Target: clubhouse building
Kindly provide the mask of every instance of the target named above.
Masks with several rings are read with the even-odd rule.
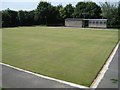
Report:
[[[88,27],[93,28],[107,28],[107,19],[90,19],[76,18],[69,18],[65,19],[65,26],[70,27],[83,27],[83,28],[87,27],[90,28]]]

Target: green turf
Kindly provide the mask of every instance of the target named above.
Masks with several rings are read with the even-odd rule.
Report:
[[[92,81],[95,77],[97,73],[100,69],[114,47],[118,40],[118,31],[114,30],[92,30],[88,29],[72,28],[60,28],[40,27],[21,27],[17,28],[4,28],[3,31],[3,62],[8,64],[38,73],[55,78],[87,86],[89,86]]]

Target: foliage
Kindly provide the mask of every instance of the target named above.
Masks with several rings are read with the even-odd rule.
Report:
[[[35,19],[38,24],[49,25],[55,24],[58,20],[59,11],[56,7],[51,5],[50,3],[46,2],[40,2],[38,6],[37,7],[37,8],[35,12]]]
[[[113,78],[109,80],[113,81],[111,82],[115,84],[116,83],[118,83],[118,80]]]
[[[35,12],[37,20],[36,19],[37,23],[42,24],[46,24],[46,20],[48,19],[49,15],[49,11],[51,8],[51,4],[46,2],[40,2],[37,7],[37,8]]]
[[[18,25],[18,21],[17,12],[9,9],[2,11],[2,26],[4,27],[17,26]]]
[[[60,9],[61,15],[63,19],[68,18],[73,18],[74,10],[74,6],[73,8],[72,4],[69,4],[67,5],[63,8]]]
[[[15,11],[8,9],[2,11],[2,25],[3,27],[20,26],[43,25],[64,25],[64,19],[69,18],[107,18],[108,20],[108,27],[120,27],[120,1],[118,5],[105,2],[106,3],[100,3],[101,7],[99,6],[94,2],[78,2],[74,8],[72,5],[73,4],[67,4],[64,8],[62,5],[54,6],[50,4],[52,3],[44,2],[43,1],[38,4],[37,9],[30,11],[25,11],[21,10],[19,11]]]
[[[101,3],[102,14],[103,18],[107,18],[108,20],[108,27],[118,27],[116,26],[120,24],[120,21],[119,23],[118,18],[120,18],[120,16],[118,14],[119,8],[117,4],[119,3],[115,3],[111,2],[113,3],[107,2],[103,3]]]
[[[101,10],[101,9],[96,3],[92,2],[78,2],[76,6],[74,14],[75,14],[75,17],[80,18],[100,18]]]
[[[34,11],[31,11],[27,12],[29,11],[25,11],[19,10],[21,11],[18,11],[19,24],[20,26],[29,25],[33,25],[34,23]]]
[[[118,3],[118,9],[117,22],[117,27],[120,28],[120,0]]]

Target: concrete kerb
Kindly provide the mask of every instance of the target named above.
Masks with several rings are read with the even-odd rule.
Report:
[[[102,69],[99,73],[97,77],[93,82],[90,87],[91,88],[97,88],[97,87],[104,76],[106,72],[107,71],[110,64],[113,59],[114,56],[117,51],[120,44],[120,40],[116,46],[108,59]]]
[[[71,86],[75,88],[88,89],[89,87],[84,86],[76,84],[69,82],[57,79],[46,76],[35,73],[33,73],[33,72],[22,69],[16,67],[3,63],[0,62],[0,64],[14,69],[27,73],[40,77],[46,79],[58,82],[64,84]]]

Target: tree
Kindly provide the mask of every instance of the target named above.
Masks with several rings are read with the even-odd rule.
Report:
[[[55,8],[57,7],[51,6],[51,8],[49,8],[48,15],[50,16],[47,16],[47,25],[55,25],[56,24],[57,25],[59,18],[59,11]]]
[[[100,18],[101,12],[102,12],[100,6],[99,7],[96,3],[92,2],[78,2],[76,6],[75,11],[74,13],[75,17],[80,18]]]
[[[2,11],[0,11],[0,28],[2,28]]]
[[[28,14],[29,19],[28,17],[29,23],[29,25],[35,25],[35,20],[34,19],[35,15],[35,11],[33,10],[28,12],[29,16]]]
[[[68,18],[73,18],[74,8],[72,5],[73,4],[69,4],[64,7],[60,7],[60,11],[59,9],[60,12],[60,15],[63,19]]]
[[[63,6],[61,5],[57,5],[59,6],[56,6],[57,11],[59,12],[57,17],[60,19],[63,19],[61,11],[63,8]]]
[[[119,8],[117,4],[116,3],[104,2],[106,3],[101,3],[102,13],[102,15],[103,17],[108,19],[108,27],[116,27],[116,26],[118,22],[118,17],[119,19],[118,14],[118,12]]]
[[[18,14],[19,24],[21,26],[25,25],[25,21],[26,23],[25,19],[25,15],[24,11],[20,10],[19,12],[18,10]]]
[[[36,11],[35,12],[35,20],[37,24],[49,25],[53,25],[53,24],[57,23],[57,19],[59,19],[59,11],[56,7],[51,5],[50,3],[46,2],[40,2],[38,6],[37,7]]]
[[[4,27],[17,26],[18,26],[18,21],[17,12],[9,9],[9,8],[6,10],[2,11],[2,26]]]
[[[118,19],[117,25],[119,29],[120,27],[120,0],[118,3],[118,10],[117,21]]]
[[[60,5],[56,6],[56,8],[58,13],[56,18],[57,24],[57,25],[61,25],[59,26],[64,25],[64,17],[61,15],[63,15],[62,10],[63,10],[63,6],[61,5]]]
[[[35,16],[34,10],[32,11],[24,11],[20,10],[19,12],[18,10],[18,14],[19,24],[21,26],[23,26],[28,25],[26,26],[30,25],[34,25],[34,14]]]
[[[49,16],[49,10],[50,10],[50,8],[52,7],[50,3],[47,3],[47,2],[40,2],[37,7],[35,15],[36,14],[36,16],[35,19],[37,23],[39,23],[39,24],[47,24],[47,20]],[[37,19],[37,20],[36,19]]]

